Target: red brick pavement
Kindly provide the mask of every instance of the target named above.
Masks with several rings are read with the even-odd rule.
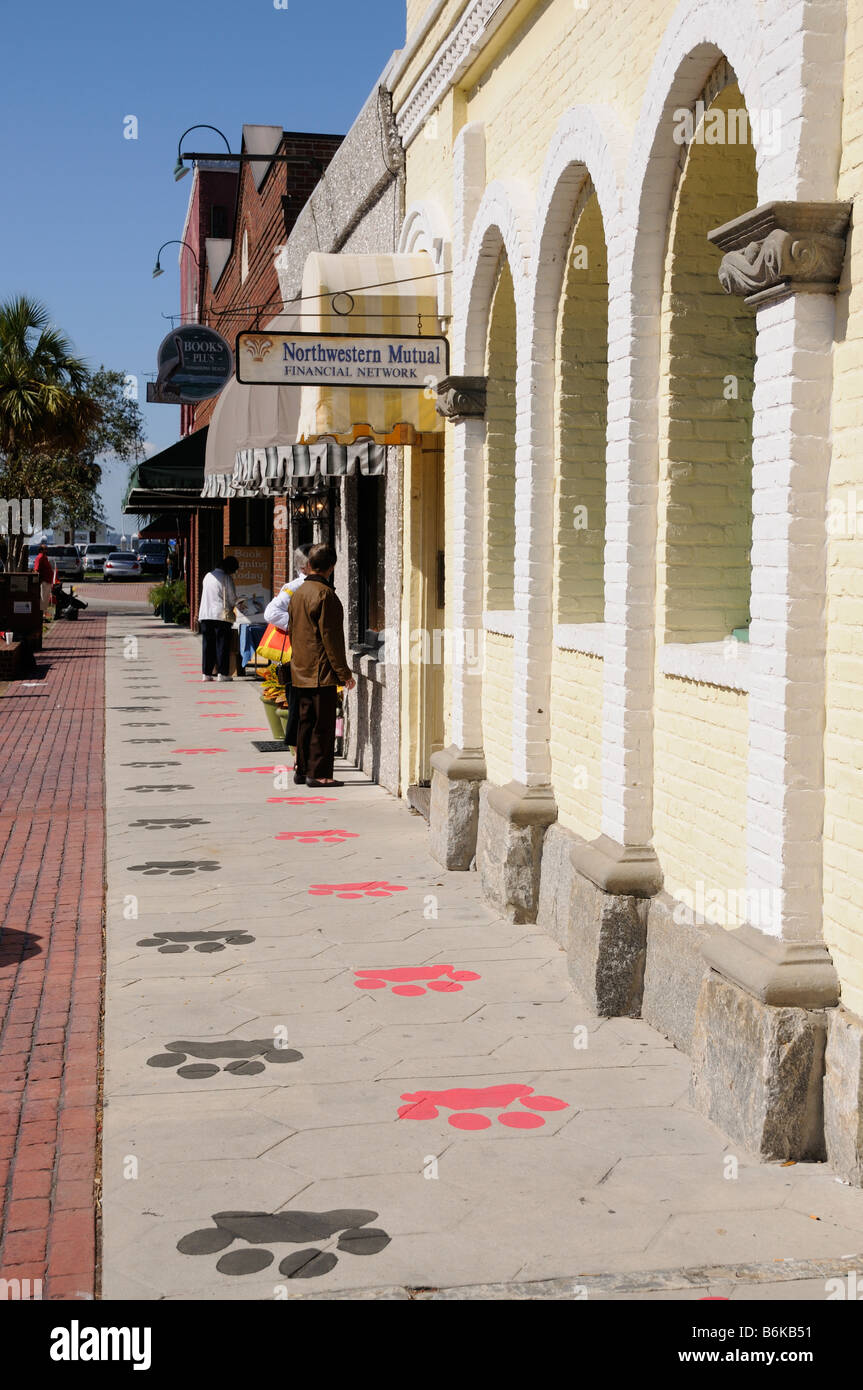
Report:
[[[96,1291],[96,1185],[100,1131],[99,1074],[103,952],[104,834],[104,616],[83,613],[77,623],[55,623],[38,663],[51,665],[47,676],[34,687],[11,682],[0,701],[0,1278],[43,1280],[43,1298],[92,1297]]]

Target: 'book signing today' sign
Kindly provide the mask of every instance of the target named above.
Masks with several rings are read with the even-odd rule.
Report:
[[[238,334],[236,348],[237,380],[249,384],[326,384],[331,386],[425,388],[430,375],[439,378],[448,375],[448,344],[446,338],[399,335],[366,335],[348,336],[329,333],[296,333],[272,331]]]

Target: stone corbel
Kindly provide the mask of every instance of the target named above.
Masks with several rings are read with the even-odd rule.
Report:
[[[851,203],[771,202],[758,207],[708,233],[708,239],[725,252],[718,271],[719,280],[726,293],[743,296],[747,304],[757,305],[784,298],[794,293],[835,293],[845,257],[845,242],[851,211]]]
[[[436,412],[454,424],[470,419],[481,419],[485,417],[487,380],[485,376],[447,376],[438,381]]]

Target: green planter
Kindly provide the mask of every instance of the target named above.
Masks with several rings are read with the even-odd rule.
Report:
[[[263,700],[261,701],[274,740],[283,739],[284,727],[279,717],[279,711],[275,705],[269,702]]]

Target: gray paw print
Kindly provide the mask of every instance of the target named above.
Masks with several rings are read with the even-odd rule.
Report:
[[[179,766],[182,764],[177,760],[170,760],[168,761],[153,761],[149,762],[145,761],[129,762],[121,765],[125,767],[142,768],[159,768],[175,766]]]
[[[211,823],[201,818],[193,817],[169,817],[167,818],[143,818],[129,824],[129,828],[141,828],[149,830],[166,829],[183,829],[198,825],[206,825]]]
[[[213,1214],[214,1227],[197,1230],[181,1238],[177,1245],[178,1252],[189,1255],[213,1254],[224,1250],[238,1240],[253,1248],[237,1249],[221,1256],[215,1267],[221,1274],[240,1275],[256,1273],[268,1267],[276,1257],[272,1251],[259,1248],[264,1244],[292,1243],[297,1244],[311,1240],[325,1240],[338,1234],[337,1250],[355,1255],[373,1255],[384,1249],[391,1239],[384,1230],[369,1227],[367,1223],[377,1218],[377,1211],[345,1209],[320,1212],[306,1211],[282,1211],[274,1213],[243,1211],[227,1211]],[[279,1264],[279,1271],[285,1278],[306,1278],[322,1276],[338,1264],[338,1256],[331,1251],[309,1248],[289,1253]]]
[[[129,866],[129,871],[141,872],[150,875],[156,875],[169,874],[173,876],[186,876],[199,872],[211,872],[218,871],[222,866],[216,861],[200,860],[202,861],[148,861],[143,864]]]
[[[126,790],[142,793],[161,792],[174,792],[182,790],[189,790],[193,789],[192,784],[177,784],[155,785],[141,784],[126,788]]]
[[[178,1075],[186,1079],[205,1079],[224,1071],[229,1074],[245,1076],[257,1075],[266,1070],[266,1063],[287,1064],[303,1060],[303,1054],[295,1049],[277,1047],[271,1038],[254,1040],[228,1039],[216,1042],[202,1042],[178,1041],[165,1044],[166,1052],[147,1058],[147,1065],[156,1068],[175,1068]],[[221,1069],[209,1059],[234,1059]],[[200,1059],[198,1063],[186,1064],[187,1057]]]
[[[183,932],[157,931],[152,937],[139,940],[136,944],[142,947],[156,947],[160,953],[185,953],[191,948],[204,954],[223,951],[226,945],[242,945],[254,943],[255,938],[242,930],[223,930],[221,931],[196,931]]]

